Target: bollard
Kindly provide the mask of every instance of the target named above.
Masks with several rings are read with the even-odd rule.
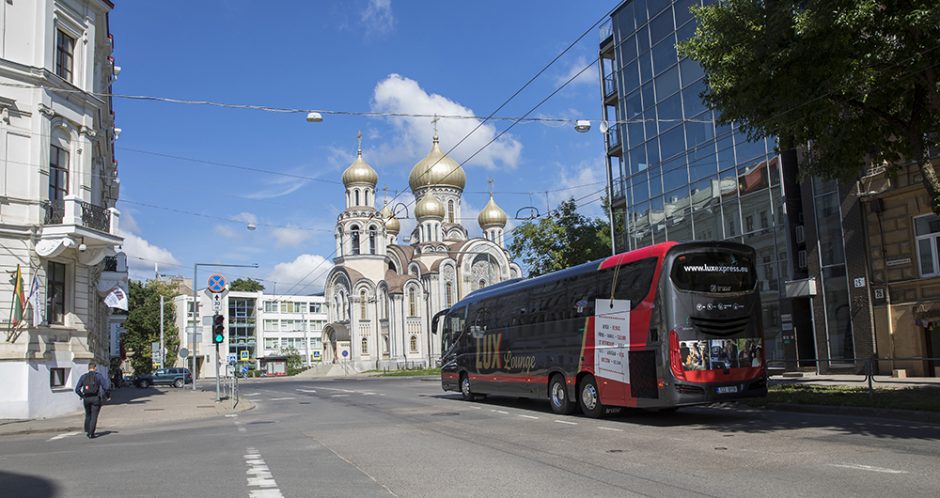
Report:
[[[873,356],[868,359],[867,366],[867,376],[869,399],[871,403],[874,404],[873,396],[874,394],[873,386],[874,366],[875,355]]]

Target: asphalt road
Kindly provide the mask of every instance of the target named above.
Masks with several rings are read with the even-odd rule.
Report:
[[[89,440],[80,434],[40,434],[3,437],[0,443],[0,494],[19,497],[32,496],[515,496],[940,496],[940,425],[866,418],[749,410],[732,407],[687,408],[674,414],[622,413],[599,420],[551,414],[547,403],[503,398],[464,403],[455,393],[443,393],[434,379],[373,378],[328,380],[261,380],[243,384],[241,392],[258,406],[242,414],[169,426],[126,429]]]

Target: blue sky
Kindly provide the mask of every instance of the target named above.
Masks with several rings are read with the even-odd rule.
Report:
[[[338,112],[488,115],[618,2],[612,1],[489,1],[459,2],[383,0],[318,1],[166,0],[159,2],[118,2],[110,18],[117,63],[123,69],[112,90],[117,94]],[[121,218],[132,278],[151,278],[155,261],[163,274],[191,275],[193,262],[258,263],[260,268],[223,271],[229,277],[247,276],[264,279],[267,290],[281,293],[318,291],[334,254],[333,226],[343,206],[342,171],[355,159],[357,130],[362,130],[364,157],[379,173],[379,189],[402,192],[395,202],[412,202],[406,179],[413,165],[430,150],[432,131],[431,118],[324,114],[322,123],[306,123],[304,115],[116,98],[114,104],[121,135],[115,146],[121,181]],[[482,146],[511,124],[507,121],[488,122],[450,155],[466,165],[463,223],[477,237],[476,213],[487,202],[487,178],[493,177],[496,202],[512,217],[518,209],[534,204],[543,212],[568,197],[582,197],[604,187],[603,139],[596,126],[601,110],[596,65],[536,110],[535,116],[594,120],[594,130],[579,135],[570,124],[521,122],[487,148]],[[595,29],[497,115],[519,117],[596,58],[599,35]],[[444,118],[439,123],[442,149],[449,150],[479,122]],[[601,216],[599,201],[584,207],[585,214]],[[414,225],[403,220],[403,235]]]

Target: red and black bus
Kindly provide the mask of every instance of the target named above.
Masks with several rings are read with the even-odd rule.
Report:
[[[458,391],[467,400],[486,395],[548,398],[555,413],[568,414],[579,410],[592,418],[605,414],[605,407],[665,409],[766,395],[767,388],[760,300],[754,263],[755,251],[746,245],[727,242],[666,242],[530,279],[516,279],[481,289],[436,315],[432,326],[442,339],[442,386],[445,391]]]

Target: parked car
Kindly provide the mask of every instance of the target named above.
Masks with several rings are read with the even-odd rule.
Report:
[[[144,388],[154,385],[171,385],[178,388],[182,388],[186,384],[192,384],[192,376],[190,370],[186,368],[167,368],[160,369],[148,374],[140,374],[135,377],[134,381],[135,387]]]

